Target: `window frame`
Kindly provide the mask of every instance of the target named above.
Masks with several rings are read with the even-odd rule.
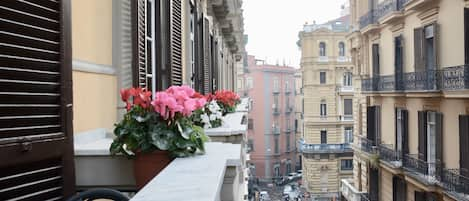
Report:
[[[353,170],[353,159],[342,159],[340,160],[341,162],[341,166],[340,164],[341,171],[349,171]]]
[[[340,41],[338,45],[339,51],[339,57],[345,57],[345,44],[342,40],[341,43]]]
[[[320,71],[319,74],[319,79],[321,85],[322,83],[322,85],[327,83],[327,75],[326,71]]]
[[[321,57],[325,57],[327,55],[326,50],[326,43],[323,41],[322,40],[319,44],[319,56]]]

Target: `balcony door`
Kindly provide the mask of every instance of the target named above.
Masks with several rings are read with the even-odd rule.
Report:
[[[72,103],[72,79],[71,4],[70,0],[58,1],[0,1],[0,162],[0,200],[63,200],[75,193],[75,181],[73,155]]]
[[[432,176],[436,176],[440,175],[441,168],[438,167],[443,163],[442,131],[443,116],[441,113],[430,111],[418,111],[418,126],[419,138],[418,142],[419,159],[426,162],[428,165],[428,169],[427,173]]]
[[[460,148],[459,152],[460,158],[459,156],[460,166],[460,174],[464,176],[469,178],[469,160],[467,160],[469,157],[469,115],[460,115],[459,118],[459,134],[460,140],[459,138]]]
[[[402,159],[404,155],[409,153],[408,136],[408,111],[404,109],[398,108],[396,108],[395,116],[396,114],[395,125],[396,134],[395,143],[395,149],[398,154],[398,156]]]
[[[395,64],[394,63],[395,66],[395,90],[401,90],[403,86],[402,87],[403,81],[403,38],[401,35],[397,37],[395,37],[394,42],[395,48],[394,53],[395,51],[395,60],[394,58]]]
[[[380,141],[380,117],[381,119],[380,112],[380,106],[369,106],[367,109],[367,139],[371,141],[375,147],[376,146],[379,145]]]

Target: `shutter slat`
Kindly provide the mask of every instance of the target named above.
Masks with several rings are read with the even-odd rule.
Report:
[[[13,116],[32,115],[52,115],[59,114],[60,111],[58,107],[0,107],[0,117],[9,116]]]
[[[58,11],[59,9],[59,2],[57,1],[35,0],[21,0],[24,2],[42,9],[52,11]]]
[[[0,94],[0,105],[3,104],[57,104],[59,100],[59,97],[55,96],[32,95],[25,96],[21,95]]]
[[[59,67],[58,63],[51,63],[42,61],[22,59],[18,57],[12,57],[4,56],[0,55],[0,61],[1,67],[17,68],[22,69],[36,70],[45,71],[58,72],[59,68]]]
[[[55,72],[39,72],[35,71],[35,72],[28,71],[24,71],[24,69],[22,69],[4,68],[0,67],[0,80],[2,79],[31,81],[40,82],[59,82],[59,74]]]
[[[37,40],[37,38],[31,38],[25,37],[22,35],[18,35],[10,33],[0,31],[0,43],[1,43],[20,46],[28,46],[32,48],[40,49],[44,51],[54,51],[58,50],[59,46],[57,42],[45,41]]]
[[[24,12],[30,13],[30,14],[46,18],[57,21],[59,20],[57,13],[52,10],[46,9],[33,5],[27,3],[23,1],[0,1],[0,6],[8,7],[12,9]]]
[[[19,10],[14,9],[0,5],[0,18],[8,20],[13,20],[17,22],[26,24],[34,26],[38,26],[45,29],[54,30],[58,30],[59,26],[59,24],[57,20],[46,18],[32,14],[28,12],[26,12]]]
[[[32,25],[29,25],[17,22],[11,20],[3,19],[0,18],[0,30],[4,31],[7,30],[7,31],[12,33],[41,39],[45,40],[58,42],[59,38],[60,40],[59,32],[53,30],[47,29]]]

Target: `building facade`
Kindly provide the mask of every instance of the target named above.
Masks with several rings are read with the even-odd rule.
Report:
[[[352,46],[351,50],[356,67],[356,76],[360,78],[361,90],[360,99],[355,103],[362,115],[357,122],[362,128],[356,133],[354,167],[354,180],[342,182],[344,197],[350,200],[360,197],[370,200],[398,200],[415,201],[469,200],[469,182],[468,118],[469,99],[468,86],[469,70],[467,66],[469,55],[469,14],[469,3],[463,0],[447,1],[443,0],[427,1],[409,0],[371,1],[351,0],[350,4],[353,29],[348,38]]]
[[[295,69],[291,67],[265,64],[263,60],[256,60],[254,56],[248,56],[248,73],[245,74],[245,85],[248,95],[252,100],[252,109],[249,113],[248,130],[248,146],[250,150],[250,160],[251,176],[262,182],[270,183],[290,173],[295,171],[296,159],[296,148],[294,128],[294,124],[295,116],[294,112],[295,100],[294,94],[295,86],[295,81],[294,77]]]
[[[303,90],[304,108],[303,137],[300,143],[300,150],[302,154],[303,182],[306,189],[318,200],[330,200],[339,196],[339,185],[341,179],[352,177],[353,162],[353,153],[350,145],[353,141],[353,123],[354,118],[352,106],[354,91],[352,78],[353,68],[349,54],[350,44],[345,37],[348,31],[349,15],[321,24],[306,24],[300,34],[299,44],[302,52],[301,63]]]
[[[303,96],[303,83],[302,85],[303,79],[301,69],[297,69],[294,75],[295,83],[295,121],[294,123],[295,135],[297,147],[299,147],[299,139],[303,139],[304,128],[303,123],[303,112],[304,114],[303,107],[304,103]],[[301,158],[301,154],[297,148],[297,154],[296,169],[302,169]]]
[[[241,0],[227,1],[201,0],[184,1],[178,0],[56,0],[52,1],[2,1],[0,11],[1,30],[0,39],[0,117],[1,181],[1,200],[17,199],[44,200],[63,200],[75,194],[74,137],[84,133],[95,132],[104,134],[112,132],[114,125],[121,118],[125,108],[120,103],[119,89],[132,87],[145,87],[153,91],[165,89],[172,85],[190,84],[199,92],[208,93],[218,89],[235,89],[236,62],[241,62],[244,48]]]

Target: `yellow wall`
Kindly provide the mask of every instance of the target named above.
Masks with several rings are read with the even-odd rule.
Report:
[[[73,108],[74,114],[74,132],[80,132],[100,128],[112,129],[113,125],[116,121],[117,93],[116,78],[114,76],[73,71],[73,75],[74,85],[73,83],[74,99],[74,104]]]
[[[86,62],[90,64],[96,64],[112,66],[112,0],[72,0],[72,25],[73,59]],[[75,133],[101,128],[112,129],[116,119],[117,97],[118,97],[116,76],[112,75],[84,72],[73,70],[73,103],[74,119],[73,121]]]
[[[73,58],[99,64],[110,65],[112,64],[112,0],[72,0],[72,34]]]

